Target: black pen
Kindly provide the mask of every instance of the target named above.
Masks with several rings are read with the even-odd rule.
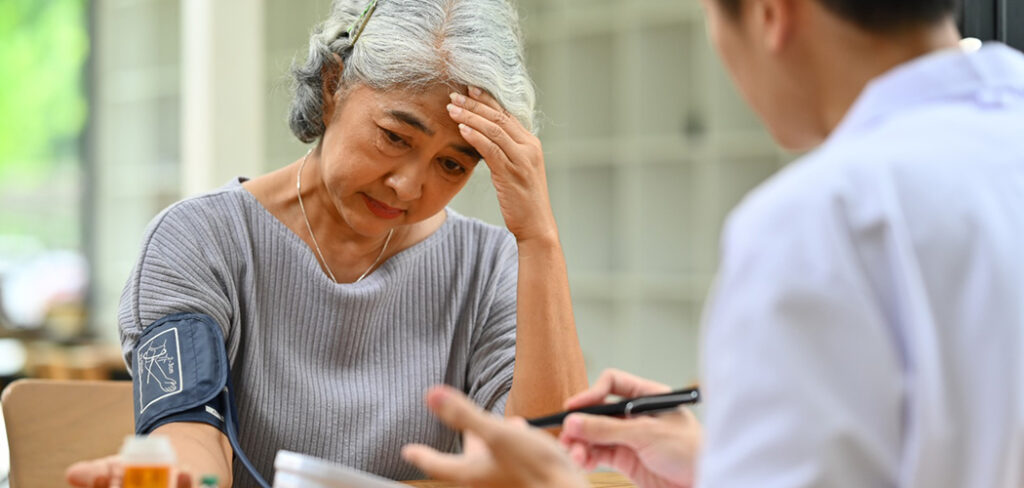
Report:
[[[566,417],[574,413],[627,417],[642,414],[649,414],[673,410],[683,405],[697,403],[700,399],[700,393],[698,388],[691,388],[658,395],[654,395],[625,399],[620,402],[586,407],[567,411],[552,415],[526,420],[531,426],[543,428],[560,426]]]

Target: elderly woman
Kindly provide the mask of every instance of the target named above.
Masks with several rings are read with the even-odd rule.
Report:
[[[308,153],[281,169],[253,179],[240,178],[213,192],[177,203],[158,216],[149,227],[138,262],[126,286],[119,319],[127,363],[142,364],[142,354],[167,354],[166,350],[141,351],[147,328],[185,313],[212,319],[222,332],[237,411],[240,446],[264,478],[271,478],[275,453],[280,449],[304,452],[398,480],[423,476],[399,456],[402,444],[416,441],[450,453],[459,449],[461,439],[434,419],[422,405],[422,395],[431,384],[444,383],[464,392],[483,409],[526,417],[559,409],[564,400],[587,385],[571,309],[565,265],[547,193],[542,150],[533,130],[535,93],[525,67],[516,11],[504,0],[379,0],[337,0],[329,19],[312,33],[307,63],[295,69],[295,95],[289,125],[300,140],[315,144]],[[182,468],[193,475],[216,474],[240,487],[252,485],[252,478],[233,462],[233,451],[217,422],[198,416],[159,423],[153,432],[170,436]],[[507,230],[467,218],[446,207],[467,182],[481,158],[489,165]],[[117,476],[115,458],[74,465],[67,474],[72,484],[92,486]],[[136,367],[135,383],[152,380]]]

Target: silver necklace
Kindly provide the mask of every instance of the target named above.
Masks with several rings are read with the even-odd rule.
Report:
[[[304,206],[301,194],[301,175],[311,150],[304,156],[298,170],[296,185],[299,205],[308,231],[314,246],[316,252],[319,258],[331,279],[336,283],[338,282],[323,254],[313,231]],[[378,256],[368,269],[354,281],[357,283],[367,276],[379,263],[387,249],[394,232],[394,227],[389,232]]]

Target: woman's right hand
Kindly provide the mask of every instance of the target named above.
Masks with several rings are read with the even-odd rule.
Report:
[[[123,468],[119,454],[91,460],[78,462],[68,467],[65,472],[65,480],[70,486],[78,488],[97,488],[120,487],[122,483]],[[178,471],[176,488],[189,488],[192,486],[190,473]]]
[[[65,480],[71,486],[76,487],[101,488],[120,485],[123,470],[119,455],[113,455],[102,458],[74,463],[65,470]]]
[[[495,188],[500,209],[507,227],[520,243],[538,240],[545,242],[558,242],[557,230],[548,192],[543,150],[539,138],[529,131],[490,94],[476,87],[468,87],[468,96],[456,92],[451,94],[452,103],[448,108],[450,117],[459,124],[460,131],[465,140],[478,151],[491,171],[492,182]]]
[[[188,422],[169,422],[158,427],[151,433],[166,436],[170,441],[177,457],[176,476],[176,488],[190,488],[200,482],[193,479],[191,473],[216,476],[221,486],[227,488],[232,486],[232,465],[233,453],[227,436],[218,429],[206,423]],[[65,480],[72,487],[92,488],[121,487],[124,470],[120,456],[114,455],[87,461],[76,462],[65,470]]]
[[[624,419],[578,414],[570,415],[563,424],[560,440],[569,449],[572,459],[586,469],[591,470],[600,465],[609,466],[625,474],[640,486],[646,488],[681,488],[693,486],[695,466],[701,443],[701,426],[689,410],[683,408],[677,412],[658,415]],[[566,409],[575,409],[604,403],[609,395],[629,397],[666,393],[672,390],[668,386],[616,370],[606,370],[592,387],[565,401]]]

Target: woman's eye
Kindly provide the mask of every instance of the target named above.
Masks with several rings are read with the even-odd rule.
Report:
[[[381,128],[381,129],[391,144],[400,147],[407,147],[408,145],[402,137],[395,133],[389,130]]]
[[[465,167],[459,163],[451,159],[444,159],[440,162],[445,171],[454,174],[462,174],[466,172]]]

